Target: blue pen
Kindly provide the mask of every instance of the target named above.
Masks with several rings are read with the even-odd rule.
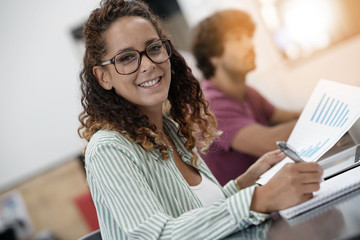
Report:
[[[297,154],[295,150],[293,150],[291,146],[289,146],[286,142],[282,141],[277,141],[276,143],[279,149],[287,156],[291,159],[296,162],[304,162],[304,160]]]

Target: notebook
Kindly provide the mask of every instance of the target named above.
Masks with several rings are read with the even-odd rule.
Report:
[[[281,216],[286,219],[290,219],[300,214],[310,210],[314,208],[337,198],[343,195],[351,192],[355,190],[360,188],[360,166],[354,168],[326,180],[322,182],[320,186],[320,190],[314,193],[314,197],[311,199],[298,205],[279,211]]]

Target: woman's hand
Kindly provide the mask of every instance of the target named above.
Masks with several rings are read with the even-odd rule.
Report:
[[[259,212],[269,212],[282,210],[298,204],[312,198],[312,193],[320,189],[320,184],[322,180],[323,169],[317,162],[303,162],[301,163],[288,163],[281,168],[278,173],[273,176],[268,183],[263,186],[256,188],[253,197],[250,209]]]
[[[261,175],[271,168],[271,167],[285,158],[285,154],[284,154],[279,150],[275,150],[265,154],[261,157],[252,165],[251,165],[245,173],[241,175],[237,178],[235,180],[241,188],[242,189],[250,186],[254,184],[258,180]]]

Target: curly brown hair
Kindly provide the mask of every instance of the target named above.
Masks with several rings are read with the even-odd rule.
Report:
[[[193,30],[192,47],[191,45],[192,51],[197,61],[197,66],[202,72],[205,78],[208,79],[214,75],[215,69],[210,60],[211,57],[222,55],[224,48],[224,40],[226,35],[235,31],[252,36],[255,29],[255,25],[249,14],[241,10],[236,10],[232,9],[230,10],[225,10],[217,12],[201,21]]]
[[[106,43],[103,35],[113,22],[122,17],[129,16],[137,16],[147,19],[155,28],[160,38],[167,38],[166,34],[162,29],[159,18],[153,14],[145,3],[137,0],[130,1],[118,0],[102,0],[99,7],[92,12],[83,29],[83,36],[85,40],[85,52],[83,60],[83,67],[80,74],[82,96],[81,101],[84,110],[79,116],[80,126],[78,130],[80,137],[89,141],[94,134],[101,129],[109,129],[117,131],[124,135],[128,140],[138,143],[147,151],[158,149],[164,159],[168,159],[169,155],[167,150],[169,146],[161,141],[161,132],[157,130],[155,125],[150,124],[147,117],[141,113],[136,106],[121,96],[116,94],[114,89],[106,90],[101,87],[93,73],[93,67],[100,65],[106,52]],[[201,147],[201,151],[206,150],[213,140],[219,133],[216,129],[217,123],[215,118],[208,108],[208,103],[204,98],[199,83],[194,77],[181,54],[171,44],[172,54],[170,58],[171,66],[171,83],[167,100],[170,104],[170,117],[179,125],[178,134],[185,139],[185,146],[193,155],[191,160],[196,166],[198,158],[196,153],[192,150],[196,146]]]

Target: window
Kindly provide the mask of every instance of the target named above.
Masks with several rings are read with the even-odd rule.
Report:
[[[294,60],[308,57],[335,44],[347,39],[360,33],[360,0],[259,0],[261,15],[264,21],[265,25],[269,31],[277,47],[286,59]]]

